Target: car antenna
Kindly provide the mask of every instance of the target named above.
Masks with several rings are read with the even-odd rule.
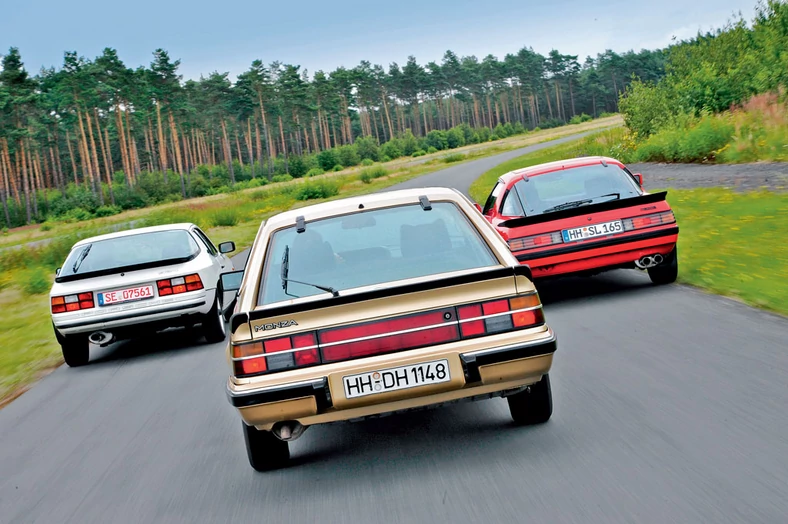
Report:
[[[297,233],[301,233],[305,232],[305,220],[304,216],[301,215],[296,217],[296,229]]]
[[[601,164],[604,166],[602,167],[607,167],[608,165],[605,159],[601,159]]]
[[[427,196],[423,195],[421,195],[420,197],[419,195],[419,200],[420,204],[423,209],[423,210],[428,211],[432,209],[431,203],[430,202]]]

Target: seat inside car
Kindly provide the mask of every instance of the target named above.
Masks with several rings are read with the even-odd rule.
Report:
[[[334,268],[336,261],[335,255],[332,246],[328,242],[323,240],[322,236],[318,232],[308,229],[305,231],[297,234],[290,249],[289,263],[290,277],[298,279],[299,275],[305,278],[314,273],[320,273]]]
[[[411,258],[449,251],[453,248],[447,227],[443,219],[437,219],[430,223],[415,225],[411,225],[405,224],[400,227],[400,247],[403,258]]]

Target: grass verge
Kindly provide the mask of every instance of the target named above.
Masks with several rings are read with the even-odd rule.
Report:
[[[668,200],[676,215],[681,231],[679,238],[679,281],[719,294],[737,298],[748,304],[788,316],[788,245],[785,241],[788,236],[788,194],[764,191],[741,193],[721,188],[703,188],[687,190],[669,190]],[[586,155],[609,154],[599,150],[602,144],[608,144],[608,134],[620,132],[613,130],[522,156],[501,164],[483,174],[471,185],[470,192],[473,199],[482,204],[499,177],[512,170],[552,161]]]

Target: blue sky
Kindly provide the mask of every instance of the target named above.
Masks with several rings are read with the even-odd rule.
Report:
[[[43,66],[60,66],[65,50],[74,50],[92,59],[105,47],[114,47],[127,65],[134,67],[150,63],[152,50],[160,46],[182,61],[180,72],[187,78],[196,78],[216,70],[236,75],[246,69],[255,58],[299,64],[310,72],[355,66],[362,59],[387,66],[391,61],[403,64],[411,53],[421,63],[440,59],[447,48],[461,55],[505,55],[527,45],[544,54],[553,48],[584,58],[609,48],[619,52],[666,46],[674,35],[682,39],[725,23],[733,13],[741,11],[748,20],[753,16],[756,0],[494,0],[399,0],[379,7],[377,2],[354,0],[314,1],[192,0],[188,1],[142,0],[123,2],[100,0],[8,0],[0,12],[0,54],[12,46],[18,47],[28,70],[35,73]]]

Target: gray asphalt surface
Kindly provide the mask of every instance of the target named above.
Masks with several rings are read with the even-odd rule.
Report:
[[[552,376],[555,407],[553,419],[541,427],[517,428],[511,424],[505,400],[497,399],[364,422],[311,428],[291,446],[294,459],[291,468],[267,474],[255,473],[247,464],[239,418],[223,396],[226,367],[222,346],[195,342],[178,333],[94,353],[95,363],[80,369],[61,367],[0,412],[0,523],[175,522],[503,522],[639,522],[780,523],[788,520],[788,320],[682,286],[652,287],[644,274],[620,270],[590,279],[569,279],[540,286],[548,321],[558,333],[559,345]],[[406,183],[410,185],[454,185],[462,189],[491,165],[522,151],[461,165]]]

